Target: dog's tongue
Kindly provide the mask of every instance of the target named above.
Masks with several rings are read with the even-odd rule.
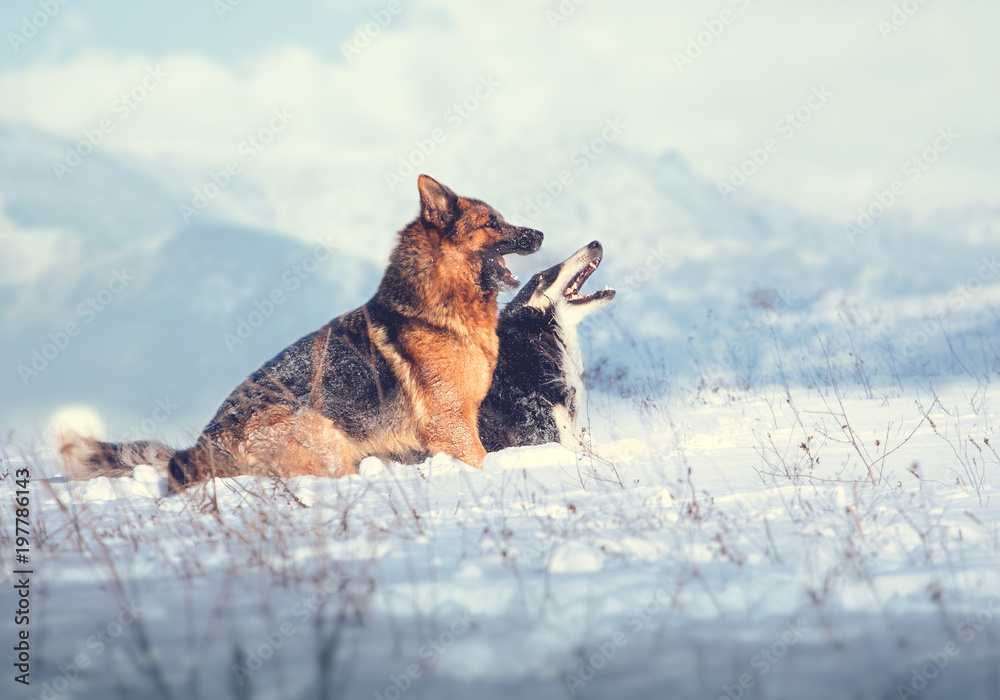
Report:
[[[518,284],[519,280],[509,270],[506,266],[504,259],[502,255],[496,255],[496,261],[502,272],[502,279],[511,284]]]

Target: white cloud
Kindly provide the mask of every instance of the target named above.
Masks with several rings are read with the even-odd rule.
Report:
[[[417,206],[409,188],[389,193],[383,174],[439,127],[448,137],[420,167],[472,194],[503,193],[515,198],[535,189],[610,116],[620,116],[630,125],[621,143],[640,152],[678,151],[706,178],[718,180],[775,132],[775,122],[805,99],[813,86],[825,85],[835,96],[765,165],[746,188],[840,220],[871,199],[871,190],[884,186],[939,126],[953,126],[964,139],[900,207],[953,205],[995,198],[999,178],[994,166],[1000,147],[1000,102],[994,92],[989,29],[1000,17],[1000,9],[987,1],[926,5],[896,35],[883,39],[877,23],[891,14],[891,4],[852,1],[834,6],[775,1],[663,4],[588,2],[553,30],[544,13],[560,5],[519,2],[495,5],[438,1],[410,5],[350,63],[329,59],[306,45],[287,45],[230,66],[193,51],[154,57],[88,47],[66,62],[44,61],[0,73],[0,119],[24,122],[74,140],[105,117],[115,121],[114,100],[140,83],[148,66],[162,65],[169,75],[107,138],[105,149],[147,161],[184,194],[206,179],[210,171],[239,156],[240,143],[266,125],[273,108],[287,108],[295,115],[294,123],[254,160],[211,215],[245,216],[308,239],[369,219],[379,226],[398,226]],[[446,111],[471,93],[482,76],[493,76],[502,86],[454,131]],[[735,18],[682,73],[672,58],[725,10]],[[333,46],[351,38],[349,33],[329,38]]]
[[[0,286],[17,286],[27,284],[43,284],[45,275],[76,255],[79,246],[77,237],[73,233],[52,229],[42,228],[21,229],[6,217],[0,201]]]

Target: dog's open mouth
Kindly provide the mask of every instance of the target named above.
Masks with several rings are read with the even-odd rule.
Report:
[[[504,256],[511,254],[526,255],[536,252],[542,243],[543,237],[542,233],[533,229],[518,227],[514,232],[481,253],[483,262],[482,273],[482,287],[486,290],[498,289],[503,292],[515,290],[520,286],[520,282],[516,276],[512,274],[506,264]]]
[[[599,266],[603,257],[597,257],[580,272],[570,283],[563,292],[564,296],[569,303],[574,304],[581,304],[600,299],[613,298],[615,294],[614,290],[607,286],[603,289],[588,295],[580,295],[579,291],[581,287]]]
[[[520,284],[519,280],[507,267],[503,255],[497,254],[495,257],[495,262],[498,269],[498,276],[503,285],[508,287],[515,288]]]

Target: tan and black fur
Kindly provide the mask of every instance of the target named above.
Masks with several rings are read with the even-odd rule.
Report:
[[[516,288],[519,283],[503,264],[503,254],[531,254],[541,246],[542,233],[508,224],[498,212],[480,200],[460,197],[425,174],[418,181],[421,203],[420,215],[402,230],[378,290],[370,301],[295,342],[260,368],[230,394],[192,448],[171,453],[168,468],[174,488],[216,476],[256,474],[343,476],[354,472],[365,456],[408,462],[442,451],[480,469],[486,453],[478,435],[478,408],[489,389],[497,358],[497,292]],[[74,440],[65,442],[62,450],[73,472],[122,474],[140,462],[127,463],[128,445]]]

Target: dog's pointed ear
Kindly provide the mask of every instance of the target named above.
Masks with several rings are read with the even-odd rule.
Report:
[[[418,184],[421,200],[421,218],[426,222],[440,229],[445,229],[455,220],[457,195],[447,187],[428,176],[423,174],[418,177]]]

